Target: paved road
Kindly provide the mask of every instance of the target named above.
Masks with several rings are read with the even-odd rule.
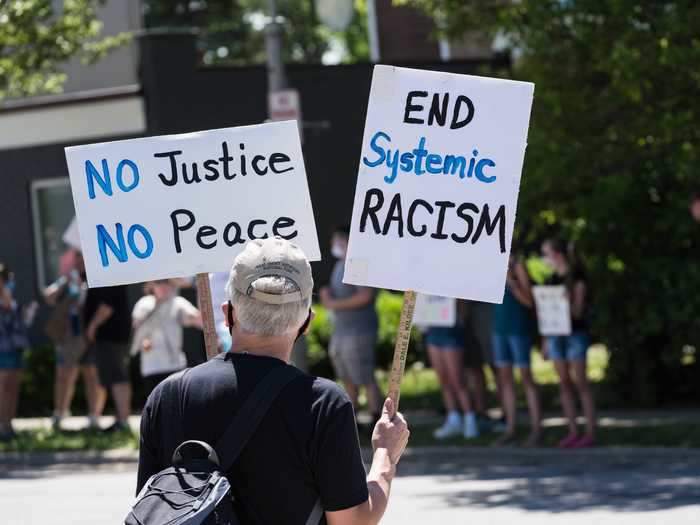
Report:
[[[483,449],[422,452],[408,457],[401,465],[400,476],[395,482],[390,507],[383,523],[390,525],[408,525],[421,523],[499,525],[592,525],[650,525],[654,524],[693,525],[700,523],[700,453],[618,453],[611,451],[564,455],[558,451],[537,451],[529,452]],[[0,466],[0,523],[7,525],[48,524],[57,525],[119,524],[131,500],[135,468],[133,463],[42,466]]]

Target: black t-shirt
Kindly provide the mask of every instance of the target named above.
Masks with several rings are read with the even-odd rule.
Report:
[[[343,390],[333,382],[304,374],[290,383],[277,398],[258,428],[227,475],[236,500],[236,510],[243,523],[260,524],[304,524],[319,497],[325,511],[337,511],[353,507],[368,500],[366,476],[362,460],[352,404]],[[214,446],[257,383],[274,367],[286,365],[278,359],[247,354],[227,353],[189,370],[182,376],[180,388],[183,422],[167,410],[170,405],[163,400],[166,391],[161,383],[148,399],[142,415],[138,486],[137,493],[150,476],[171,465],[171,457],[176,447],[184,440],[202,440]]]
[[[126,286],[115,286],[111,287],[89,288],[87,294],[84,309],[84,313],[85,327],[89,324],[97,311],[100,304],[105,304],[109,306],[113,309],[113,313],[111,317],[101,325],[97,331],[96,338],[97,341],[105,341],[117,343],[125,343],[129,341],[131,326],[130,312],[128,303],[127,290]]]
[[[566,285],[570,299],[573,298],[573,293],[575,285],[580,282],[587,286],[587,277],[585,271],[579,267],[574,267],[567,276],[561,276],[555,272],[546,279],[545,284],[552,285]],[[577,318],[572,315],[572,331],[586,331],[589,326],[589,291],[587,288],[585,297],[584,312],[582,318]]]

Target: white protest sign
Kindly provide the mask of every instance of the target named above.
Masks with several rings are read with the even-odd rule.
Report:
[[[114,285],[229,270],[234,258],[250,239],[278,235],[299,245],[311,261],[321,259],[296,121],[287,121],[259,125],[222,129],[186,134],[134,139],[66,148],[66,154],[89,285],[93,287]]]
[[[81,246],[77,221],[75,215],[69,225],[65,231],[62,237],[63,242],[70,247],[81,251]]]
[[[541,335],[546,336],[553,336],[570,335],[572,330],[569,300],[567,291],[565,285],[558,285],[554,286],[533,286],[533,294],[535,301],[538,323],[538,328]]]
[[[421,294],[417,294],[416,303],[413,318],[415,324],[424,327],[453,327],[456,323],[457,314],[456,301],[454,298],[450,298]]]
[[[534,87],[531,83],[375,65],[370,95],[357,183],[345,276],[346,283],[498,303],[502,301]]]

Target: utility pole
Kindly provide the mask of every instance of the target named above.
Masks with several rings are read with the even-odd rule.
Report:
[[[271,94],[281,90],[287,87],[287,83],[282,55],[282,29],[278,21],[276,0],[268,0],[267,4],[269,20],[266,29],[267,64],[268,76],[268,93]]]

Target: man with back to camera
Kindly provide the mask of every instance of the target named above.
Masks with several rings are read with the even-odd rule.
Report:
[[[319,499],[325,513],[321,522],[331,525],[377,524],[386,510],[391,482],[409,436],[406,422],[400,413],[395,414],[391,400],[387,400],[372,437],[374,453],[370,473],[366,475],[361,456],[352,403],[345,392],[332,381],[300,373],[280,394],[227,475],[232,487],[237,514],[243,523],[305,524]],[[143,410],[137,493],[151,476],[170,465],[173,451],[184,439],[216,443],[254,387],[273,369],[288,365],[295,340],[307,329],[313,314],[310,309],[313,284],[310,265],[300,248],[281,238],[252,240],[235,259],[226,289],[229,302],[222,306],[234,343],[232,350],[188,371],[177,381],[183,420],[178,422],[168,411],[165,382],[160,384],[149,398]]]

